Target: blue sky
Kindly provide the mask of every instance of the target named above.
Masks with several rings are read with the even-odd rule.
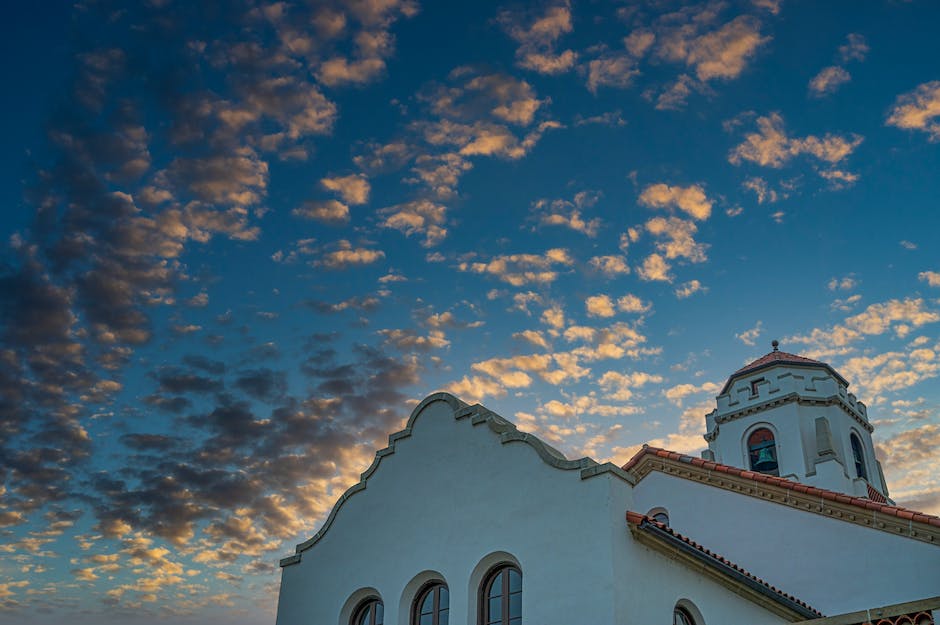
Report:
[[[316,530],[331,507],[422,397],[442,388],[500,413],[569,454],[624,463],[644,441],[692,454],[703,448],[704,418],[727,375],[780,341],[782,349],[830,362],[868,406],[891,494],[902,505],[940,514],[940,215],[940,43],[934,34],[940,11],[933,2],[822,3],[757,0],[750,2],[421,3],[408,1],[188,3],[152,0],[145,3],[51,3],[39,13],[14,8],[5,23],[3,123],[0,301],[0,621],[265,623],[273,620],[279,576],[276,561]]]

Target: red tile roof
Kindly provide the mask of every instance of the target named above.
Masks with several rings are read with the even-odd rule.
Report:
[[[894,617],[886,618],[882,618],[876,621],[869,621],[860,625],[934,625],[934,620],[930,612],[923,611],[914,613],[901,615]]]
[[[667,525],[647,516],[631,511],[626,511],[626,522],[641,528],[644,524],[655,527],[681,542],[691,547],[705,556],[755,582],[766,590],[789,603],[795,604],[816,617],[820,617],[824,615],[805,602],[777,588],[743,568],[720,555],[713,552],[685,536],[672,529]]]
[[[821,366],[827,366],[826,364],[816,360],[801,356],[777,350],[775,350],[748,364],[733,373],[732,375],[740,374],[752,369],[756,369],[772,363],[782,362],[786,363],[803,364]]]
[[[781,351],[775,349],[731,374],[722,389],[720,394],[724,394],[730,386],[732,380],[742,375],[779,364],[784,365],[788,364],[792,365],[815,366],[822,367],[826,369],[839,379],[839,381],[847,386],[850,384],[829,365],[826,363],[802,356]]]
[[[632,470],[646,454],[662,458],[678,461],[712,471],[724,473],[810,495],[824,499],[854,506],[887,515],[940,527],[940,517],[859,497],[822,489],[779,477],[742,469],[702,459],[659,448],[644,445],[622,468],[627,471]]]

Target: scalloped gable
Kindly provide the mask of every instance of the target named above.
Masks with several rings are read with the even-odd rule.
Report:
[[[585,479],[606,473],[610,473],[631,484],[635,484],[635,477],[612,463],[600,463],[588,457],[572,460],[567,459],[563,454],[532,434],[520,432],[514,424],[479,404],[469,405],[449,393],[439,392],[428,396],[414,408],[404,429],[390,435],[388,446],[377,451],[371,465],[362,473],[358,482],[345,491],[331,510],[322,527],[309,539],[297,545],[294,554],[280,560],[280,566],[284,567],[301,562],[302,553],[317,543],[329,530],[338,512],[349,498],[367,488],[369,479],[379,468],[384,458],[395,453],[397,442],[412,436],[417,419],[433,404],[443,402],[449,406],[455,420],[469,419],[472,426],[486,425],[488,430],[498,436],[501,444],[523,443],[532,448],[545,464],[563,471],[580,470],[580,478]]]

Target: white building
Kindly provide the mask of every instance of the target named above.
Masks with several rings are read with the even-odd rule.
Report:
[[[432,394],[416,407],[403,431],[393,434],[363,476],[336,504],[323,527],[283,561],[277,625],[569,625],[675,623],[682,625],[756,625],[811,621],[815,625],[934,623],[932,612],[940,606],[940,519],[893,506],[873,450],[866,407],[845,390],[849,384],[827,364],[778,351],[774,351],[730,376],[718,398],[718,408],[706,417],[708,448],[700,459],[646,446],[622,467],[585,458],[574,461],[480,405],[469,406],[447,393]]]

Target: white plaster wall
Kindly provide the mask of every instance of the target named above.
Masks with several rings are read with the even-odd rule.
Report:
[[[482,558],[495,551],[507,551],[517,559],[523,572],[523,612],[526,622],[543,624],[610,623],[613,619],[612,555],[609,543],[609,481],[614,478],[604,475],[582,481],[578,470],[564,471],[547,465],[525,442],[502,443],[486,424],[472,426],[469,419],[455,420],[451,409],[445,402],[434,402],[416,419],[412,436],[396,442],[396,452],[384,458],[363,491],[351,496],[339,511],[332,526],[318,543],[303,553],[301,563],[283,568],[277,625],[331,625],[339,622],[340,609],[350,595],[363,586],[376,588],[385,604],[385,625],[396,625],[399,615],[403,589],[416,574],[428,569],[440,572],[450,587],[450,623],[476,624],[476,588],[471,589],[470,575]]]
[[[304,552],[300,563],[283,567],[277,625],[345,625],[355,600],[375,591],[385,603],[385,625],[405,625],[413,595],[422,580],[439,573],[450,587],[450,623],[476,625],[477,592],[488,554],[507,552],[523,572],[523,619],[530,625],[644,624],[670,621],[673,607],[680,597],[693,601],[709,623],[743,623],[775,625],[784,621],[713,582],[632,540],[625,519],[625,510],[634,508],[631,486],[609,472],[582,481],[579,470],[563,470],[547,465],[527,443],[502,443],[485,423],[473,427],[469,418],[456,420],[446,402],[433,402],[415,419],[412,436],[398,441],[395,453],[384,458],[368,480],[367,489],[349,497],[320,541]]]
[[[647,475],[633,490],[635,511],[643,513],[654,507],[666,507],[672,528],[715,551],[779,588],[807,602],[818,610],[831,615],[934,596],[940,588],[940,546],[930,544],[808,512],[654,471]]]
[[[622,560],[630,564],[632,583],[622,585],[618,590],[618,612],[620,617],[617,623],[644,625],[655,623],[669,623],[673,609],[680,602],[686,605],[690,603],[694,606],[693,615],[702,617],[696,625],[773,625],[789,622],[783,618],[746,599],[689,567],[630,539],[629,558]]]

